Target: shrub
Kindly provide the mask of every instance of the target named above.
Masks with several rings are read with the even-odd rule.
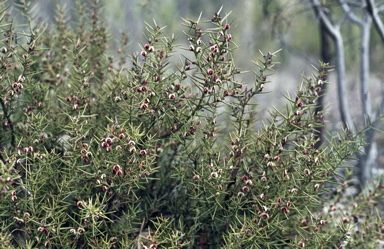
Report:
[[[184,19],[185,33],[190,45],[182,55],[181,66],[173,63],[174,54],[180,51],[173,36],[167,37],[157,24],[148,27],[142,51],[131,56],[129,69],[125,67],[127,37],[123,37],[120,50],[121,58],[116,63],[107,50],[108,33],[99,18],[100,7],[95,0],[90,8],[78,1],[78,23],[67,23],[64,9],[58,8],[56,24],[46,27],[30,18],[27,4],[17,6],[31,28],[23,33],[14,29],[12,18],[2,3],[1,34],[1,84],[2,134],[1,138],[0,215],[3,222],[0,242],[4,248],[282,248],[340,248],[344,245],[353,248],[372,248],[383,235],[384,226],[380,224],[380,210],[375,208],[384,194],[380,184],[368,195],[361,195],[352,206],[350,199],[343,207],[341,194],[327,198],[324,194],[327,190],[326,183],[342,179],[334,173],[336,168],[343,165],[360,146],[359,136],[346,132],[330,139],[326,146],[316,150],[315,132],[324,122],[323,114],[315,112],[317,97],[331,67],[322,62],[313,76],[301,80],[297,93],[292,97],[286,96],[288,104],[285,110],[272,110],[268,120],[257,121],[257,97],[269,83],[276,53],[265,53],[256,63],[255,82],[244,83],[232,55],[236,45],[231,34],[231,23],[218,12],[208,23]],[[341,190],[349,183],[344,180]]]

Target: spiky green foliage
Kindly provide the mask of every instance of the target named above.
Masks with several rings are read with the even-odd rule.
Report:
[[[100,7],[95,0],[91,7],[78,1],[78,23],[68,23],[64,9],[58,7],[56,25],[44,27],[29,17],[27,4],[18,6],[31,28],[23,33],[13,23],[3,3],[1,22],[1,66],[0,70],[2,123],[1,136],[0,216],[2,221],[1,245],[7,248],[281,248],[339,248],[343,244],[357,248],[374,246],[383,233],[379,211],[372,213],[383,192],[379,187],[354,205],[344,206],[346,213],[336,216],[341,200],[332,201],[322,196],[331,178],[339,179],[335,172],[360,146],[358,136],[346,132],[320,149],[316,149],[315,129],[323,125],[323,114],[315,112],[316,100],[330,68],[327,64],[322,63],[312,76],[301,80],[296,95],[287,98],[287,107],[283,110],[271,109],[270,118],[259,123],[256,110],[257,97],[269,83],[276,53],[265,53],[256,63],[255,82],[244,83],[232,55],[236,45],[231,34],[231,24],[226,16],[216,13],[213,19],[207,22],[184,20],[185,34],[190,44],[182,53],[181,62],[174,62],[175,53],[180,51],[173,36],[164,35],[165,29],[156,24],[148,26],[141,52],[132,54],[128,68],[124,67],[126,54],[117,63],[108,55],[107,44],[108,35],[99,18]],[[323,205],[331,205],[331,211],[324,210]]]

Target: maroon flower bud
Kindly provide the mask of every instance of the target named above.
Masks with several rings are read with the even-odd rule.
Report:
[[[208,76],[209,75],[213,75],[214,73],[213,69],[209,68],[207,71]]]
[[[243,181],[244,181],[248,180],[248,176],[244,175],[241,177],[242,182]]]
[[[303,105],[304,104],[300,101],[295,104],[299,107],[302,107]]]
[[[136,143],[132,140],[129,139],[131,138],[127,138],[128,144],[134,146],[135,144]]]
[[[113,173],[115,173],[120,170],[121,170],[121,169],[120,165],[116,164],[115,164],[112,169]]]
[[[27,221],[28,221],[30,217],[30,213],[26,212],[25,212],[23,216],[23,218]]]
[[[314,191],[316,191],[320,188],[320,184],[315,184],[314,189]]]
[[[78,201],[77,203],[76,201],[76,205],[79,209],[80,208],[84,207],[84,201]]]
[[[290,212],[288,208],[286,207],[282,207],[281,210],[283,213],[289,213]]]
[[[268,214],[264,212],[265,213],[261,213],[259,216],[264,218],[265,219],[269,219],[269,214]]]
[[[141,55],[144,57],[148,56],[147,55],[147,52],[145,51],[141,51]]]
[[[140,105],[140,109],[143,109],[144,110],[148,108],[148,105],[146,103],[142,103],[144,104]]]
[[[107,137],[105,140],[106,143],[111,144],[112,144],[113,140],[111,137]]]
[[[267,180],[268,179],[264,176],[262,176],[261,179],[261,181],[266,182]]]
[[[143,155],[147,155],[147,151],[145,150],[140,150],[140,154]]]
[[[157,245],[155,244],[151,244],[149,247],[149,249],[157,249]]]
[[[228,34],[225,36],[227,41],[231,41],[233,38],[234,37],[230,34]]]
[[[251,181],[250,179],[244,182],[248,185],[253,185],[252,179]]]
[[[248,186],[243,186],[242,189],[243,192],[248,192],[250,190]]]
[[[230,24],[225,24],[224,27],[225,30],[229,30],[230,28]]]
[[[124,133],[120,133],[119,136],[120,139],[124,139],[125,138],[125,134]]]

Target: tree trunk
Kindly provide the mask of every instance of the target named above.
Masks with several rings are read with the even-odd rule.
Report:
[[[332,51],[330,38],[331,38],[330,34],[324,22],[321,18],[319,23],[320,39],[320,54],[321,60],[322,62],[331,64],[332,62]],[[315,111],[316,113],[321,112],[324,110],[324,99],[326,92],[327,88],[327,84],[324,84],[321,91],[320,90],[320,95],[318,99],[318,104]],[[322,138],[324,131],[325,127],[320,127],[317,134],[315,134],[317,138],[321,139],[315,144],[316,148],[320,147],[322,143]]]
[[[367,121],[376,119],[372,112],[371,101],[368,83],[369,83],[369,70],[370,66],[369,59],[369,47],[371,30],[371,26],[372,20],[370,15],[366,15],[365,19],[360,24],[361,33],[360,52],[360,89],[364,122],[364,125],[372,125]],[[373,168],[377,167],[377,161],[376,163],[377,153],[377,145],[374,139],[375,135],[375,131],[373,127],[364,132],[366,146],[364,146],[364,152],[358,156],[359,159],[356,166],[357,168],[359,181],[362,187],[366,187],[373,177],[372,172]]]

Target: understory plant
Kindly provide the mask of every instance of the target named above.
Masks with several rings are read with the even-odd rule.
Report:
[[[0,245],[4,248],[375,248],[383,237],[382,212],[383,185],[378,181],[374,189],[353,199],[343,198],[344,191],[348,186],[348,179],[337,175],[335,170],[340,167],[348,168],[352,157],[362,144],[360,135],[344,132],[330,137],[319,149],[314,145],[318,142],[317,129],[324,125],[325,114],[315,111],[318,96],[332,68],[325,62],[315,67],[313,75],[301,79],[296,93],[286,97],[286,107],[281,109],[270,108],[269,119],[260,120],[257,111],[258,97],[266,91],[275,62],[276,52],[262,53],[256,62],[253,82],[242,82],[242,71],[237,68],[233,55],[236,48],[228,15],[216,13],[207,21],[183,19],[184,31],[180,36],[189,43],[185,48],[176,44],[175,35],[167,36],[165,30],[156,23],[148,26],[140,52],[126,52],[128,37],[122,36],[117,60],[111,55],[107,45],[110,38],[101,20],[101,7],[98,1],[77,1],[77,20],[73,23],[68,20],[65,9],[58,6],[55,23],[48,26],[31,18],[29,4],[13,5],[25,20],[26,26],[17,26],[6,2],[1,4],[0,71],[1,110],[0,163],[0,212],[1,222]]]

